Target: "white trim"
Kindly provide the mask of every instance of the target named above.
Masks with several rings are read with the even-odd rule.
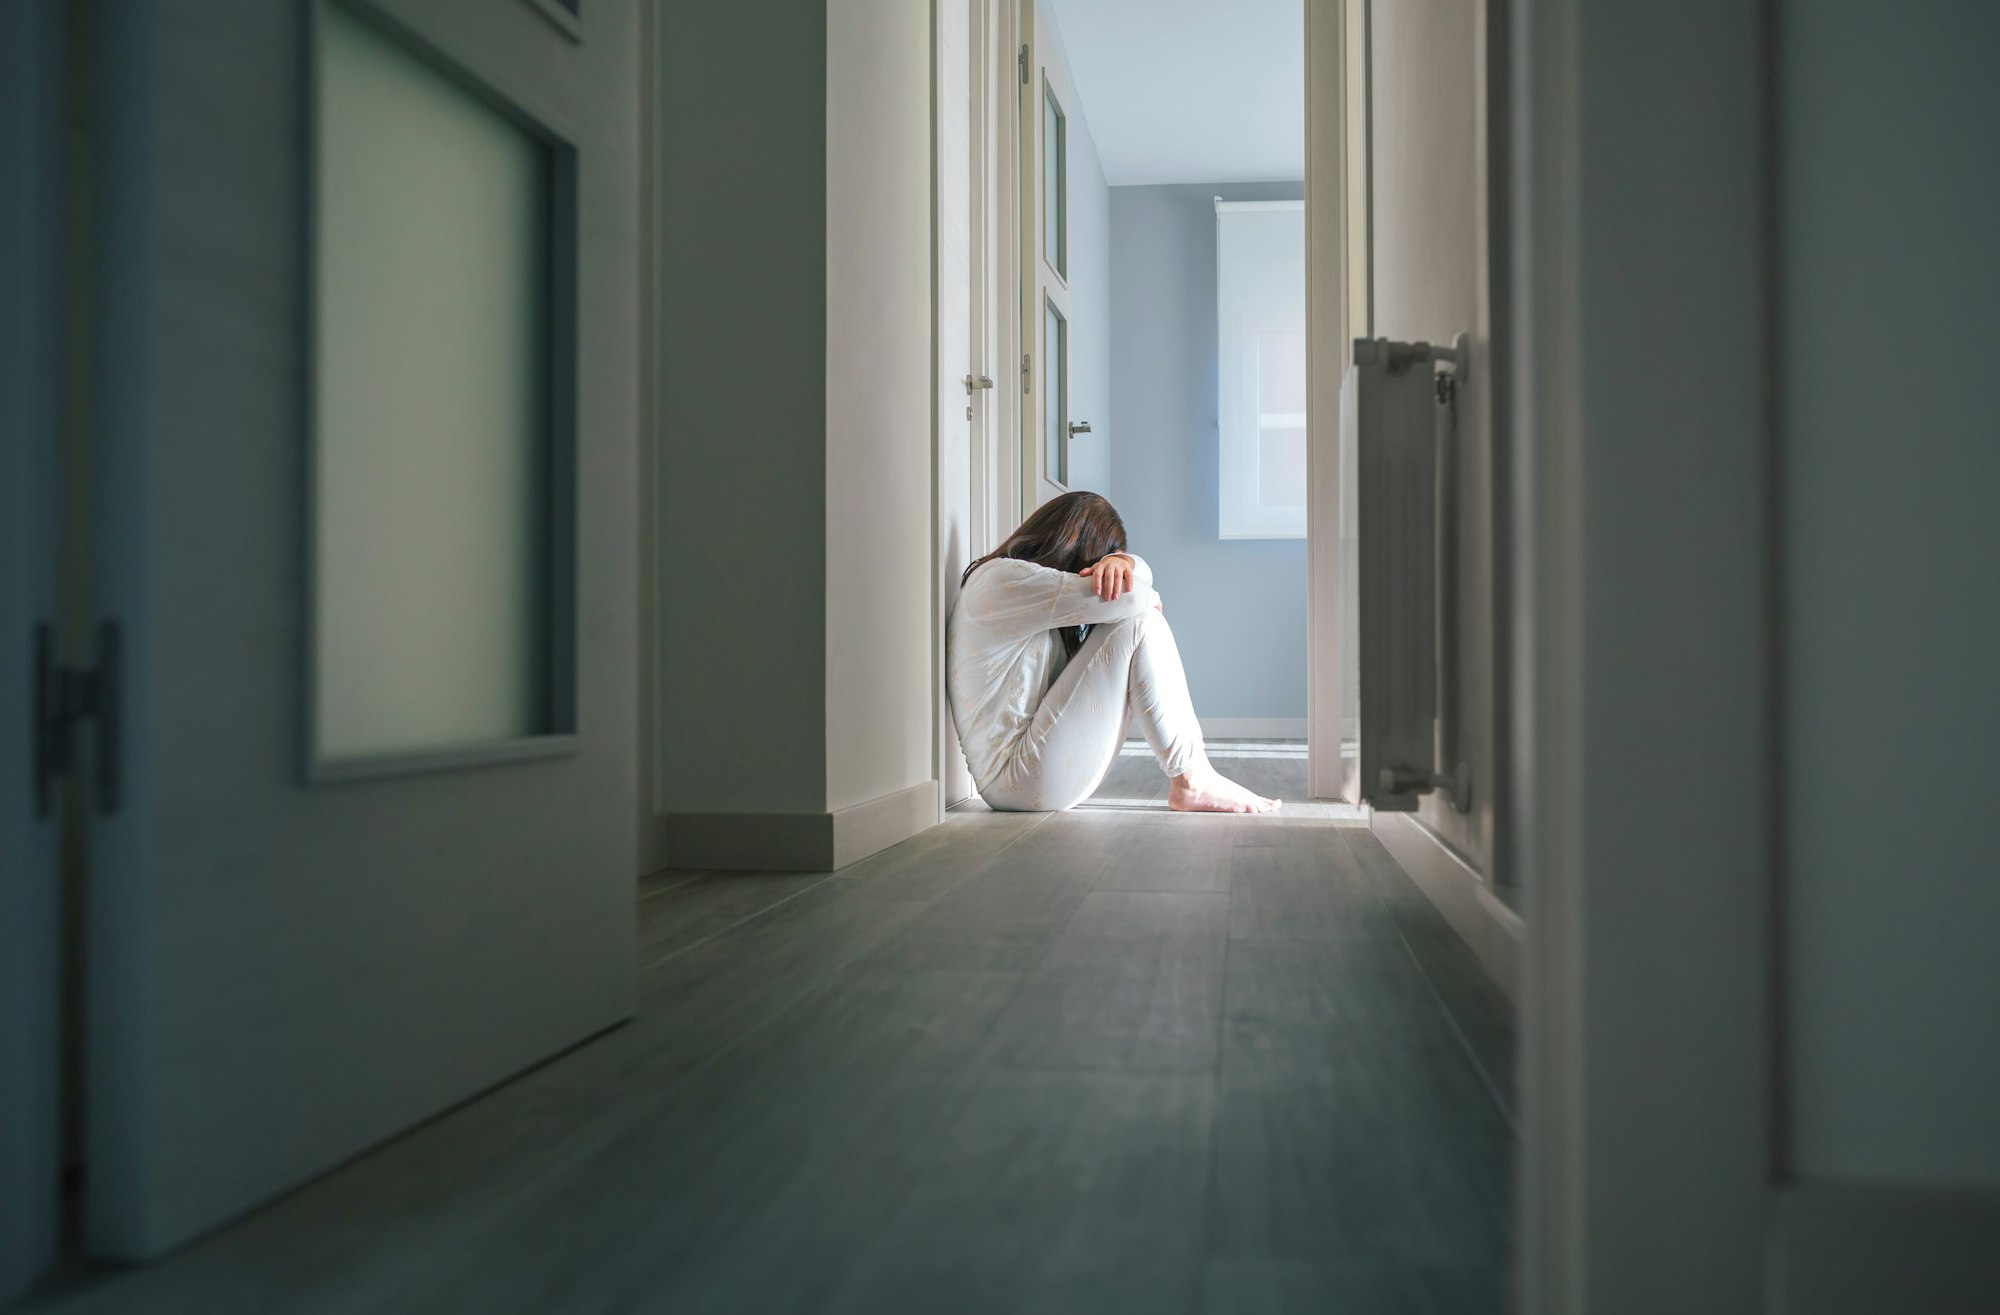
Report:
[[[1024,518],[1020,360],[1023,350],[1018,292],[1021,280],[1019,114],[1008,109],[1018,92],[1016,53],[1022,37],[1018,12],[1022,0],[989,0],[986,9],[989,131],[987,137],[992,152],[982,166],[990,191],[984,211],[989,221],[986,312],[989,331],[988,372],[997,385],[990,395],[996,405],[987,430],[992,439],[987,468],[993,474],[988,487],[985,549],[993,547]]]
[[[943,814],[939,784],[928,779],[894,793],[831,812],[802,813],[674,813],[658,815],[661,847],[672,868],[731,871],[830,871],[845,867],[941,823]]]
[[[1231,201],[1216,197],[1213,202],[1216,212],[1236,211],[1240,212],[1263,211],[1303,211],[1305,204],[1304,199],[1283,200]]]
[[[1498,898],[1484,878],[1413,814],[1375,812],[1372,819],[1373,832],[1393,858],[1476,955],[1491,978],[1513,1002],[1519,1003],[1522,948],[1525,937],[1524,922],[1518,913]]]
[[[1308,731],[1307,719],[1299,717],[1200,717],[1199,722],[1205,739],[1306,739]]]
[[[1774,704],[1769,678],[1770,441],[1767,18],[1763,5],[1711,0],[1656,7],[1615,0],[1515,0],[1513,33],[1515,270],[1513,585],[1515,776],[1508,807],[1529,940],[1522,971],[1520,1309],[1538,1312],[1747,1312],[1767,1310],[1773,1128],[1770,888],[1778,804],[1773,787]],[[1699,113],[1690,119],[1690,69],[1700,67]]]
[[[941,29],[938,6],[951,0],[932,0],[926,7],[929,25],[930,221],[930,336],[929,397],[931,478],[930,496],[931,512],[930,613],[932,722],[932,779],[943,782],[949,753],[949,720],[945,681],[946,643],[946,588],[943,534],[943,434],[942,337],[941,186],[944,145],[941,129],[940,84]]]
[[[1304,17],[1307,105],[1306,142],[1306,315],[1308,372],[1307,513],[1308,599],[1308,794],[1315,799],[1357,799],[1342,753],[1342,728],[1353,712],[1342,707],[1344,672],[1340,624],[1342,610],[1340,525],[1341,483],[1339,444],[1340,390],[1348,353],[1347,217],[1347,74],[1343,36],[1351,5],[1363,0],[1306,0]]]
[[[942,789],[935,780],[919,782],[896,792],[834,811],[831,815],[831,868],[838,870],[917,835],[943,822]]]

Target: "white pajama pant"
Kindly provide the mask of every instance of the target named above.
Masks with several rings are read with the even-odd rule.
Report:
[[[1137,617],[1093,626],[1083,645],[1054,682],[1008,761],[980,793],[992,808],[1013,811],[1057,811],[1071,808],[1093,794],[1117,758],[1132,727],[1140,730],[1166,775],[1178,776],[1205,761],[1205,749],[1178,650],[1166,618],[1156,610]]]

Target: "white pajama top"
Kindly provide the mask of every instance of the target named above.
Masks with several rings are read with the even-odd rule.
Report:
[[[1096,596],[1094,579],[1015,559],[996,559],[977,568],[963,588],[948,619],[947,690],[954,720],[974,782],[984,789],[1006,764],[1068,659],[1058,631],[1067,627],[1115,622],[1141,615],[1159,603],[1148,564],[1134,556],[1133,587],[1110,603]]]

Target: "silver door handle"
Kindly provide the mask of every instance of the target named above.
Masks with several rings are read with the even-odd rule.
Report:
[[[1086,421],[1068,424],[1068,432],[1073,436],[1079,434],[1087,434],[1091,432],[1091,426],[1090,422]]]
[[[985,375],[974,376],[969,374],[964,379],[964,384],[969,395],[979,390],[992,389],[995,381],[989,376]]]

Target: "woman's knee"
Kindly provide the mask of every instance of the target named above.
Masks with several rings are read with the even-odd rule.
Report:
[[[1172,635],[1162,612],[1150,609],[1139,615],[1104,624],[1109,631],[1107,646],[1128,655],[1144,643],[1162,638],[1171,643]]]
[[[1172,630],[1163,613],[1154,609],[1150,609],[1131,621],[1135,646],[1142,644],[1174,643]]]

